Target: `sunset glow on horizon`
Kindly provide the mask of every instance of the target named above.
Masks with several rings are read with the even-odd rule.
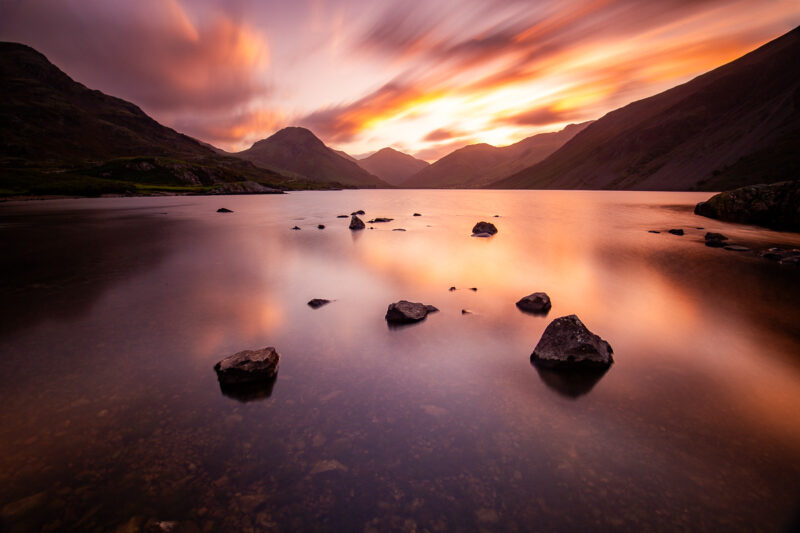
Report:
[[[307,126],[328,145],[357,156],[390,146],[430,162],[463,145],[480,142],[504,146],[536,133],[561,129],[568,124],[595,119],[622,105],[663,91],[736,58],[800,25],[800,4],[796,0],[752,1],[615,0],[522,2],[505,0],[419,3],[313,0],[295,2],[143,0],[135,2],[100,0],[0,0],[0,40],[21,42],[34,47],[73,78],[87,86],[133,102],[160,122],[201,140],[231,151],[241,150],[287,125]]]

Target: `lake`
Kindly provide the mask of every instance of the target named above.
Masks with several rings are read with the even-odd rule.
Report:
[[[0,358],[0,529],[12,531],[135,531],[159,521],[177,521],[179,531],[787,531],[798,524],[800,501],[800,270],[755,255],[703,246],[703,233],[715,230],[756,251],[773,246],[800,247],[800,236],[695,217],[691,208],[710,193],[519,191],[371,191],[361,190],[263,196],[112,198],[0,203]],[[530,355],[549,321],[573,313],[613,346],[615,363],[602,377],[587,379],[536,370]],[[272,386],[237,394],[222,393],[212,365],[234,352],[274,345],[281,354],[280,371]],[[435,305],[441,311],[412,326],[389,328],[384,317],[388,304],[403,299]],[[553,307],[546,317],[521,313],[514,302],[536,290],[549,293]],[[395,220],[355,233],[337,216],[358,210]],[[479,219],[495,223],[500,232],[489,240],[469,236]],[[314,297],[334,300],[316,311],[305,304]],[[684,237],[664,232],[684,228]]]

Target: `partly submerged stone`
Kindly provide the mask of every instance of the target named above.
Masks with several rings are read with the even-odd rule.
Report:
[[[349,229],[354,230],[362,230],[366,227],[365,226],[364,222],[357,216],[356,215],[352,215],[351,220],[349,225]]]
[[[387,322],[395,324],[404,324],[417,322],[423,320],[430,313],[439,311],[435,306],[402,300],[389,305],[385,317]]]
[[[365,211],[363,210],[359,210],[351,213],[351,215],[364,215],[365,213]]]
[[[733,190],[719,193],[713,196],[707,201],[698,203],[694,209],[695,214],[721,220],[739,223],[754,224],[779,230],[800,231],[800,180],[764,185],[750,185]]]
[[[669,233],[674,235],[683,236],[684,234],[684,230],[682,229],[669,229],[668,232]]]
[[[423,216],[419,213],[413,213],[413,216],[416,217]]]
[[[744,246],[732,244],[724,246],[725,251],[726,250],[740,252],[745,252],[750,251],[750,248]]]
[[[325,229],[325,225],[323,224],[318,224],[318,229]]]
[[[600,370],[607,369],[613,362],[612,355],[613,351],[609,343],[589,331],[575,314],[554,319],[547,327],[531,356],[532,361],[538,366],[562,370]]]
[[[475,233],[471,235],[472,237],[487,238],[492,237],[492,234],[486,233]]]
[[[330,300],[325,299],[315,298],[306,303],[308,304],[307,305],[315,309],[316,309],[326,304],[330,303]]]
[[[516,304],[519,309],[528,312],[538,314],[546,314],[551,308],[551,302],[549,296],[543,292],[536,292],[520,299]]]
[[[711,232],[707,232],[704,237],[706,241],[713,240],[723,241],[728,240],[728,237],[720,233]]]
[[[498,231],[494,224],[485,221],[481,221],[476,223],[472,230],[473,235],[478,236],[481,234],[489,234],[489,236],[496,234]]]
[[[297,226],[292,227],[294,228],[290,228],[293,230],[300,230],[301,228]]]
[[[387,223],[392,221],[395,219],[382,217],[378,217],[368,221],[368,223]]]
[[[232,213],[233,211],[227,208],[222,207],[217,210],[218,213]]]
[[[276,377],[280,356],[274,347],[267,347],[259,350],[243,350],[220,361],[213,367],[221,384],[228,385],[237,385],[269,380]]]

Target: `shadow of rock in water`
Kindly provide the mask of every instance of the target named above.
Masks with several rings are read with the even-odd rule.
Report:
[[[270,380],[261,382],[232,385],[227,385],[219,383],[221,392],[225,396],[236,400],[243,403],[265,400],[271,396],[277,377]]]
[[[569,398],[576,399],[589,393],[602,378],[606,373],[608,369],[589,370],[569,371],[541,368],[534,363],[531,358],[531,364],[536,370],[540,378],[545,385],[559,394]]]

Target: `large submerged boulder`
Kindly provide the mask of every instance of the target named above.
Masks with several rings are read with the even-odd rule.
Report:
[[[473,235],[479,235],[484,234],[493,235],[498,232],[497,228],[491,223],[483,221],[479,221],[481,222],[476,223],[472,230]]]
[[[698,203],[694,209],[695,214],[725,221],[757,225],[779,230],[800,231],[800,180],[764,185],[754,185],[716,194],[706,201]]]
[[[546,314],[551,308],[551,302],[549,296],[543,292],[536,292],[524,297],[517,302],[516,305],[520,310],[536,314]]]
[[[531,356],[533,363],[544,368],[563,370],[606,370],[613,362],[612,355],[613,351],[609,343],[589,331],[575,314],[554,319],[547,327]]]
[[[387,310],[385,317],[386,321],[393,324],[405,324],[417,322],[423,320],[430,313],[439,311],[435,306],[414,302],[410,302],[402,299],[401,301],[390,304]]]
[[[220,384],[228,386],[256,383],[274,379],[277,374],[280,356],[274,347],[267,347],[260,350],[244,350],[219,361],[214,367]]]

